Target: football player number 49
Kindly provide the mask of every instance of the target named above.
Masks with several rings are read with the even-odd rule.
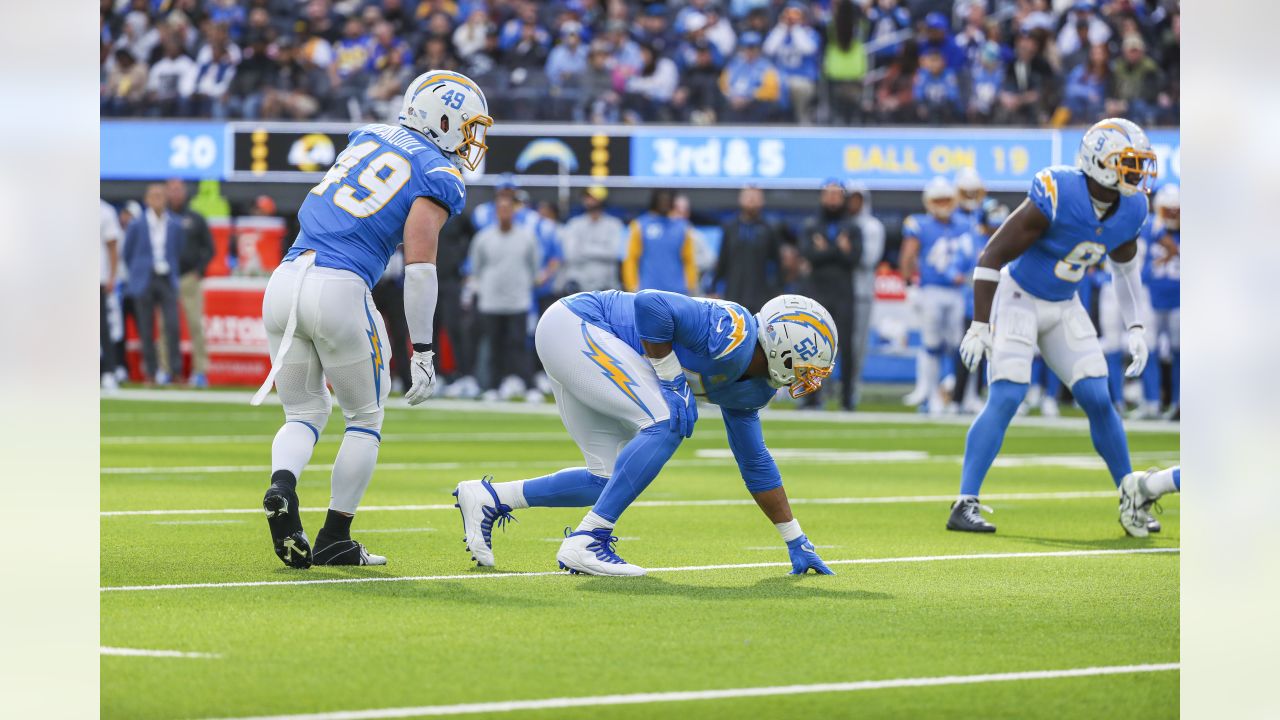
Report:
[[[340,183],[350,171],[381,146],[375,141],[368,141],[346,148],[338,157],[333,166],[310,192],[322,197],[332,185],[339,183],[339,187],[332,199],[335,205],[355,217],[366,217],[375,213],[388,203],[406,183],[412,173],[409,161],[399,154],[388,150],[374,157],[365,167],[355,180],[367,193],[361,198],[356,197],[357,187]]]

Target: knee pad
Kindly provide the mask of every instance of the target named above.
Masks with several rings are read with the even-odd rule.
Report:
[[[1012,417],[1028,392],[1029,383],[1019,383],[1006,380],[997,380],[990,385],[987,404],[997,411]]]
[[[1072,393],[1080,407],[1089,415],[1099,411],[1108,411],[1112,410],[1108,385],[1104,378],[1090,377],[1076,382],[1072,387]]]
[[[373,433],[380,441],[380,433],[384,418],[385,413],[383,407],[378,407],[375,411],[355,413],[346,416],[346,429],[349,431],[353,429]]]
[[[314,430],[317,435],[322,434],[332,410],[332,401],[326,392],[323,402],[318,401],[307,403],[301,406],[293,406],[285,409],[285,422],[297,422],[305,424]]]

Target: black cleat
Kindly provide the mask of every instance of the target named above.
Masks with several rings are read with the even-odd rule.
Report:
[[[323,529],[318,536],[312,559],[315,565],[340,566],[386,565],[387,561],[386,557],[369,553],[363,545],[349,538],[335,540],[327,537]]]
[[[980,511],[993,512],[991,508],[981,505],[975,496],[959,500],[953,504],[951,514],[946,526],[946,530],[982,533],[996,533],[996,527],[985,520]]]
[[[297,496],[292,487],[287,484],[273,484],[264,495],[263,504],[276,554],[287,566],[299,569],[308,569],[312,564],[311,549],[309,541],[302,527]]]

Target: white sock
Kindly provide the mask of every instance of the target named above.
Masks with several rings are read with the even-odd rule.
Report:
[[[939,389],[939,374],[940,370],[938,357],[925,351],[923,363],[923,383],[929,398],[933,398]]]
[[[925,378],[927,370],[926,366],[928,354],[923,349],[917,350],[916,363],[916,384],[911,394],[925,395],[928,391]]]
[[[798,520],[794,519],[783,523],[774,523],[775,527],[779,532],[784,542],[790,542],[802,536],[803,532]]]
[[[1154,473],[1141,483],[1141,490],[1145,496],[1155,499],[1169,493],[1178,492],[1174,482],[1174,468],[1168,468]]]
[[[971,495],[959,494],[958,497],[957,502],[962,502],[966,500],[971,498],[975,500],[979,499],[977,495]]]
[[[589,511],[575,531],[586,531],[588,532],[600,529],[613,529],[614,523],[606,520],[592,511]]]
[[[272,459],[271,469],[273,474],[280,470],[290,471],[297,479],[311,458],[318,437],[309,425],[295,421],[284,423],[278,431],[273,440],[271,453]]]
[[[500,503],[508,505],[513,509],[519,509],[528,508],[529,505],[524,495],[524,480],[513,481],[500,483],[491,483]]]
[[[354,514],[370,482],[376,465],[380,444],[380,438],[367,432],[349,430],[345,434],[333,467],[331,482],[331,494],[330,509],[349,514]]]

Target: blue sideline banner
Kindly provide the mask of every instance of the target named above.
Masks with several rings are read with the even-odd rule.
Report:
[[[225,179],[230,166],[227,138],[229,125],[219,122],[181,121],[102,121],[101,125],[100,148],[100,177],[104,180],[152,180],[176,177],[188,180]]]
[[[861,180],[876,189],[917,189],[934,175],[951,175],[961,167],[975,167],[992,189],[1024,189],[1038,169],[1054,163],[1056,136],[1050,131],[986,130],[872,130],[868,129],[787,131],[765,128],[714,128],[691,130],[637,127],[632,137],[631,172],[633,181],[650,180],[658,184],[728,186],[750,182],[768,186],[813,187],[828,178]]]

